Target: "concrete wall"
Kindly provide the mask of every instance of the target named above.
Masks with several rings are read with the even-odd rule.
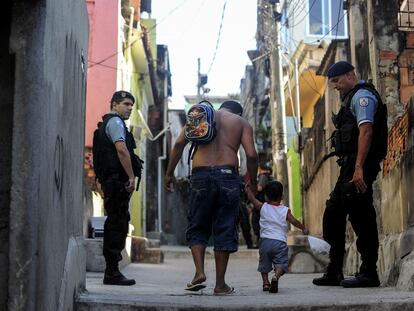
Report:
[[[0,33],[0,39],[2,43],[0,47],[0,82],[0,95],[2,99],[0,102],[0,173],[0,311],[6,310],[7,302],[8,270],[9,262],[8,256],[9,248],[9,224],[10,202],[11,172],[11,163],[12,159],[11,148],[12,135],[13,115],[14,74],[14,56],[9,54],[9,42],[11,14],[11,4],[8,1],[0,6],[0,12],[1,20],[5,21],[6,26],[1,28]]]
[[[88,18],[85,1],[47,0],[32,1],[14,1],[12,20],[12,31],[10,40],[11,50],[15,57],[15,87],[13,113],[12,165],[11,169],[10,236],[8,298],[8,310],[37,310],[41,311],[72,310],[74,297],[79,289],[84,286],[85,274],[85,255],[82,236],[83,194],[82,190],[85,107],[86,66],[88,51]]]

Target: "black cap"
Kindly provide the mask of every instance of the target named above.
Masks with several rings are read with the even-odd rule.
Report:
[[[221,105],[219,109],[225,108],[226,109],[230,110],[232,113],[242,115],[243,111],[243,109],[240,103],[236,101],[232,100],[227,100],[229,101],[224,101]]]
[[[334,64],[328,69],[327,76],[328,78],[332,78],[346,73],[354,69],[354,66],[348,62],[346,61],[339,61]]]
[[[113,101],[117,102],[122,101],[122,100],[127,98],[132,100],[133,103],[135,103],[135,99],[133,95],[130,93],[126,91],[120,90],[122,91],[116,91],[113,95],[111,99],[111,104]]]

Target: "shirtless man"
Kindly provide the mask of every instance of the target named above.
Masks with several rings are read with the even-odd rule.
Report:
[[[205,249],[211,234],[213,234],[216,271],[216,282],[213,294],[219,295],[232,293],[234,289],[225,283],[225,274],[230,253],[236,252],[238,248],[238,224],[240,192],[241,185],[238,170],[238,150],[241,144],[245,151],[247,162],[247,169],[250,176],[255,177],[257,173],[257,167],[258,159],[253,140],[253,130],[249,123],[241,117],[243,110],[240,104],[234,101],[225,101],[215,115],[217,134],[214,140],[204,145],[199,145],[192,162],[191,187],[186,235],[192,254],[195,266],[195,275],[192,281],[188,284],[186,289],[196,291],[206,287],[203,283],[206,279],[204,268]],[[185,138],[183,129],[176,141],[171,153],[165,177],[165,189],[171,191],[171,186],[175,183],[174,170],[183,153],[184,148],[188,142]],[[255,178],[251,178],[251,188],[256,192],[256,183]]]

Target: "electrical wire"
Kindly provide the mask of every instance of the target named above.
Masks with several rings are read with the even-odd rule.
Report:
[[[323,39],[329,35],[337,26],[338,28],[339,23],[344,19],[347,14],[346,13],[342,15],[342,16],[334,26],[324,35],[318,39],[314,41],[308,43],[311,44],[318,43]]]
[[[339,20],[342,6],[342,2],[340,2],[338,7],[338,11],[337,20]],[[335,41],[337,38],[339,26],[339,23],[337,23],[336,31],[335,36]]]
[[[296,22],[296,24],[292,25],[288,25],[288,28],[293,28],[300,24],[310,13],[310,12],[315,4],[316,2],[316,0],[313,0],[313,1],[310,7],[309,6],[309,10],[306,13],[302,18],[300,21]],[[283,26],[286,26],[286,24],[285,22]]]
[[[88,67],[91,68],[97,65],[100,65],[107,60],[121,53],[124,53],[126,49],[130,47],[134,44],[141,39],[136,39],[127,45],[121,50],[109,55],[101,60],[96,62],[95,63]],[[160,19],[160,21],[156,23],[150,28],[146,31],[150,32],[151,31],[161,23],[167,19],[169,17],[177,10],[183,6],[188,0],[183,0],[181,3],[167,13],[167,15]]]
[[[117,67],[111,66],[104,64],[98,64],[102,67],[115,70],[118,71],[125,71],[122,69]],[[131,71],[127,69],[125,69],[128,73],[133,74],[144,75],[148,75],[148,73],[142,72]],[[88,60],[88,62],[90,62],[94,64],[96,64],[97,63],[91,60]],[[91,68],[90,66],[89,68]]]
[[[220,41],[221,33],[224,19],[225,11],[227,3],[227,0],[225,0],[222,11],[221,20],[218,35],[216,42],[216,45],[213,57],[208,70],[207,73],[208,74],[209,74],[213,66],[217,53]]]

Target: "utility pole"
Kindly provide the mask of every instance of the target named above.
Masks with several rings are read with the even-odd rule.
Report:
[[[284,188],[284,199],[288,202],[288,192],[287,155],[286,119],[285,106],[284,85],[282,61],[280,32],[281,28],[281,17],[279,0],[268,0],[267,6],[268,20],[270,25],[269,30],[269,36],[267,40],[267,46],[270,52],[269,56],[270,62],[270,103],[272,126],[272,146],[273,170],[277,180],[283,184]]]
[[[199,57],[198,60],[197,79],[197,96],[196,100],[198,104],[201,100],[201,90],[203,90],[203,95],[209,91],[209,89],[204,87],[205,83],[206,85],[208,81],[208,77],[207,74],[201,74],[200,70],[201,66],[201,62]]]
[[[201,86],[200,87],[200,82],[201,78],[200,80],[201,72],[200,74],[201,62],[199,57],[197,60],[198,64],[197,69],[198,67],[197,72],[197,99],[196,101],[197,103],[200,102],[201,98],[201,94],[200,90]]]
[[[295,58],[294,63],[294,70],[295,90],[295,98],[296,106],[297,128],[299,139],[299,144],[300,142],[301,128],[301,124],[300,120],[301,116],[300,107],[300,98],[299,81],[298,62],[297,58]],[[299,148],[300,150],[300,145]]]

